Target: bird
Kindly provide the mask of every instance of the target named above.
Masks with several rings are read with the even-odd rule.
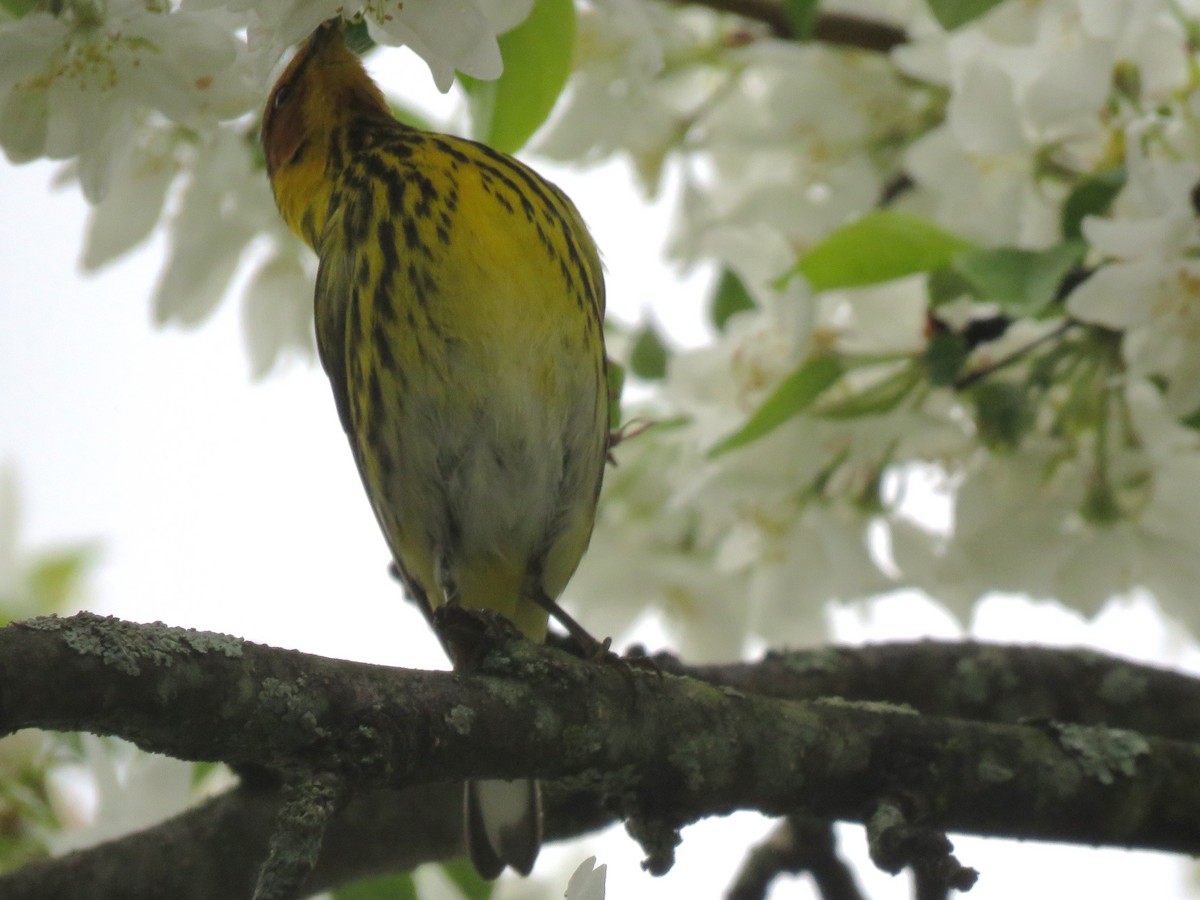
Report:
[[[346,42],[340,18],[323,22],[299,48],[269,95],[260,129],[268,176],[281,217],[317,254],[314,314],[319,356],[370,502],[404,586],[428,615],[447,605],[496,613],[532,641],[545,641],[551,613],[589,653],[599,644],[556,603],[590,542],[609,444],[609,399],[604,335],[605,287],[600,254],[577,208],[558,187],[515,158],[469,139],[415,128],[396,120],[382,92]],[[523,875],[531,871],[542,839],[540,789],[534,780],[480,780],[467,783],[464,804],[466,843],[475,868],[489,880],[509,866]]]

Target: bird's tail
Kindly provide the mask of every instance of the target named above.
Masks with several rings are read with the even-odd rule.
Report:
[[[482,877],[489,880],[497,877],[507,864],[522,875],[529,875],[537,856],[542,838],[542,809],[540,785],[533,779],[511,780],[480,780],[467,782],[465,787],[464,810],[467,849],[472,862]]]

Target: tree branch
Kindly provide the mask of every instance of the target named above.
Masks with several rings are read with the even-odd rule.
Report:
[[[659,839],[695,818],[747,808],[781,816],[799,812],[825,819],[865,822],[884,800],[901,811],[908,828],[1189,852],[1200,852],[1200,745],[1095,726],[978,722],[917,713],[897,706],[828,699],[797,702],[619,665],[593,663],[518,640],[490,655],[476,675],[394,669],[321,658],[214,635],[79,614],[69,619],[38,619],[0,629],[0,732],[33,726],[122,735],[149,749],[187,759],[218,759],[284,773],[292,783],[324,773],[345,782],[354,808],[380,792],[479,777],[531,776],[549,780],[547,789],[573,793],[567,813],[595,825],[609,817],[634,818]],[[975,648],[975,655],[958,655],[959,702],[1005,696],[966,661],[989,654],[1022,658],[1019,648]],[[195,866],[226,867],[228,834],[197,832],[189,812]],[[278,795],[256,818],[252,857],[262,860],[278,807]],[[458,852],[457,794],[443,808],[455,837],[434,847],[417,836],[423,854]],[[69,857],[34,867],[43,888],[74,862]],[[121,849],[153,831],[90,853],[93,859],[135,858]],[[345,851],[334,826],[315,872],[328,871],[330,853]],[[1112,675],[1109,693],[1138,692],[1137,680]],[[945,665],[955,657],[929,644],[915,648]],[[206,808],[224,809],[248,794],[240,790]],[[0,880],[0,896],[20,896],[9,888],[21,873]],[[163,888],[145,896],[198,896]],[[1124,664],[1108,661],[1097,668],[1125,673]],[[248,888],[200,896],[249,896]],[[1063,683],[1048,681],[1041,692],[1052,695]],[[1079,654],[1067,654],[1070,665],[1087,667]],[[797,661],[777,656],[765,669]],[[23,896],[71,896],[52,890]],[[342,867],[338,877],[366,872]],[[1190,704],[1200,688],[1191,680]],[[1159,700],[1142,694],[1143,706]]]
[[[1110,726],[1168,738],[1200,742],[1200,680],[1172,671],[1101,654],[1090,649],[987,644],[972,641],[954,642],[917,641],[854,647],[824,647],[808,650],[770,652],[761,661],[720,665],[688,665],[665,653],[651,658],[660,669],[749,693],[794,700],[837,696],[849,700],[880,701],[909,706],[924,714],[1009,723],[1038,719]]]
[[[250,898],[267,852],[283,793],[279,785],[243,785],[149,829],[55,859],[37,862],[0,878],[0,896],[8,900],[142,900],[201,900]],[[462,855],[462,791],[458,784],[434,784],[406,789],[364,791],[347,803],[331,820],[317,863],[305,887],[309,891],[329,890],[361,878],[411,869],[423,863],[446,861]],[[590,832],[612,822],[613,816],[597,808],[594,796],[551,786],[545,793],[547,839],[560,840]]]

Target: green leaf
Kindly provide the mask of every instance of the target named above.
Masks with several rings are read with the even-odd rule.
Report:
[[[513,153],[520,149],[548,117],[564,87],[572,68],[576,24],[573,0],[536,0],[526,21],[498,38],[504,65],[503,74],[494,81],[481,81],[459,73],[459,77],[469,97],[474,134],[477,139],[502,152]]]
[[[1015,450],[1034,421],[1035,411],[1027,401],[1026,391],[1020,385],[1000,380],[985,380],[978,383],[970,392],[975,408],[975,420],[980,439],[985,446],[999,450]]]
[[[668,357],[668,350],[652,323],[647,323],[641,330],[634,342],[630,357],[630,368],[634,375],[645,380],[659,380],[665,376]]]
[[[934,16],[944,29],[952,30],[981,16],[999,4],[1002,0],[927,0],[927,4]]]
[[[1122,509],[1111,484],[1102,479],[1089,479],[1085,494],[1079,508],[1079,512],[1083,520],[1091,526],[1110,527],[1127,518],[1127,514]]]
[[[928,370],[930,382],[937,386],[948,386],[953,385],[968,358],[969,352],[965,342],[959,335],[944,332],[933,335],[926,347],[924,354],[924,360]]]
[[[494,882],[488,882],[481,878],[471,863],[464,858],[441,864],[442,871],[458,889],[467,900],[490,900],[494,890]]]
[[[972,285],[951,267],[947,267],[931,271],[926,280],[926,286],[931,308],[935,309],[943,304],[955,301],[962,297],[973,293]]]
[[[1116,95],[1127,102],[1140,105],[1142,101],[1143,79],[1141,70],[1137,63],[1127,59],[1117,61],[1113,67],[1112,82]]]
[[[1122,166],[1098,172],[1080,181],[1064,201],[1061,214],[1061,231],[1065,240],[1082,240],[1082,220],[1088,215],[1103,215],[1108,211],[1113,201],[1123,188],[1126,182],[1126,172]]]
[[[365,19],[344,22],[342,33],[345,44],[352,52],[361,57],[377,46],[375,41],[371,38]]]
[[[800,40],[808,40],[812,37],[816,23],[819,17],[821,0],[783,0],[783,12],[792,30],[794,38]]]
[[[841,420],[885,413],[897,406],[916,386],[922,382],[924,371],[920,365],[908,364],[898,371],[843,401],[814,411],[814,415],[828,419]]]
[[[815,400],[844,374],[844,365],[835,355],[822,355],[811,358],[785,379],[753,414],[742,428],[719,441],[709,452],[709,458],[715,457],[758,440],[812,405]]]
[[[966,250],[954,258],[953,267],[971,286],[980,299],[996,303],[1005,314],[1016,317],[1037,315],[1055,302],[1059,287],[1068,273],[1082,260],[1086,247],[1081,241],[1068,241],[1045,250],[1037,251],[1008,247]]]
[[[0,0],[0,22],[18,19],[23,17],[35,7],[35,0]]]
[[[333,892],[332,897],[336,900],[417,900],[417,893],[414,879],[411,873],[396,873],[359,881],[340,888]]]
[[[712,323],[718,330],[723,331],[728,320],[736,313],[755,308],[756,304],[739,277],[732,270],[726,269],[722,272],[711,301],[710,316]]]
[[[870,214],[833,232],[809,250],[789,275],[797,273],[804,275],[815,292],[834,288],[862,286],[890,281],[907,275],[940,269],[950,264],[956,254],[973,246],[970,242],[945,231],[923,218],[893,210],[882,210]]]
[[[616,361],[609,359],[607,363],[607,380],[609,396],[609,427],[614,430],[620,427],[622,418],[621,409],[621,400],[625,379],[625,367]]]
[[[37,0],[0,0],[0,21],[11,19],[18,19],[22,18],[35,8],[37,4]]]

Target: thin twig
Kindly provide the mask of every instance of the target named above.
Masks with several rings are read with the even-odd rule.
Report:
[[[819,16],[814,29],[813,37],[820,42],[883,53],[888,53],[897,46],[907,43],[909,39],[904,29],[891,24],[847,14],[824,13]]]
[[[848,14],[821,13],[814,25],[812,38],[822,43],[882,53],[886,53],[909,40],[907,33],[896,25]],[[691,4],[736,14],[748,19],[763,23],[775,37],[790,39],[798,37],[785,11],[783,4],[774,0],[685,0]]]
[[[254,900],[287,900],[299,896],[317,862],[327,826],[346,797],[346,787],[342,778],[331,775],[323,775],[308,779],[297,785],[285,788],[283,802],[277,815],[275,831],[270,840],[268,856],[262,867],[254,893]]]
[[[771,884],[779,875],[809,873],[815,882],[819,895],[825,900],[862,900],[863,896],[848,865],[837,854],[836,841],[831,822],[814,817],[795,815],[783,820],[768,838],[751,851],[726,896],[726,900],[761,900],[766,896]]]
[[[1007,355],[988,365],[960,377],[954,383],[954,390],[959,391],[967,389],[985,378],[1025,357],[1036,348],[1060,337],[1072,328],[1080,324],[1072,319],[1066,319],[1060,325]]]
[[[947,900],[950,894],[950,888],[931,871],[922,867],[914,867],[913,878],[913,895],[916,900]]]
[[[883,871],[895,874],[909,866],[915,874],[918,900],[934,900],[943,896],[951,889],[969,891],[979,876],[974,869],[962,865],[953,854],[953,846],[944,833],[936,829],[915,825],[910,822],[899,801],[883,798],[866,824],[869,850],[872,861]]]

